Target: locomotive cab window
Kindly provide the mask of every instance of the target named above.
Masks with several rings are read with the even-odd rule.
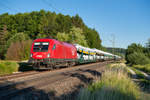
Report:
[[[47,42],[35,42],[33,47],[33,51],[36,52],[47,52],[48,51],[49,43]]]

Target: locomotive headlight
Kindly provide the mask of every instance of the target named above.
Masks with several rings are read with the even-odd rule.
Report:
[[[29,56],[32,57],[34,55],[32,54]]]
[[[48,59],[50,56],[50,54],[48,54],[47,57]]]

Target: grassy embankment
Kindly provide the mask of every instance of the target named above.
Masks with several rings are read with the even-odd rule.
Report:
[[[9,61],[0,61],[0,75],[11,74],[14,72],[17,72],[19,67],[19,64],[15,62]]]
[[[78,97],[78,100],[141,100],[141,96],[142,94],[138,85],[134,83],[128,75],[126,68],[122,67],[120,67],[116,65],[106,70],[102,75],[101,79],[96,82],[89,85],[88,87],[81,90]]]
[[[133,65],[132,67],[143,71],[149,74],[150,74],[150,64],[145,64],[147,65]]]
[[[15,72],[21,71],[21,72],[33,70],[33,69],[32,65],[31,65],[26,62],[11,61],[10,61],[0,61],[0,75],[4,75],[11,74]]]
[[[148,67],[150,67],[149,65],[147,65],[145,66],[145,65],[134,65],[134,66],[130,67],[136,74],[139,81],[139,84],[142,89],[147,92],[150,92],[150,80],[149,77],[146,77],[143,73],[142,74],[140,70],[144,71],[145,72],[149,74],[150,73],[150,71]],[[147,67],[147,68],[146,67]]]

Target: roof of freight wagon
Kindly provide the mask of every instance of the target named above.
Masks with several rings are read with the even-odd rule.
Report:
[[[90,51],[95,52],[101,54],[107,55],[110,56],[115,56],[112,54],[101,50],[95,49],[97,48],[92,49],[90,48],[84,47],[78,44],[74,44],[78,50],[79,48],[85,50],[86,51]]]
[[[100,50],[94,48],[93,50],[97,52],[97,53],[101,53],[101,54],[113,56],[113,54]]]
[[[81,49],[85,51],[95,52],[94,51],[94,50],[90,48],[82,46],[78,44],[74,44],[75,46],[78,50]]]

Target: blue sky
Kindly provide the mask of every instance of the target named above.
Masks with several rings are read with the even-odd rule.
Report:
[[[99,33],[103,45],[111,47],[112,45],[111,41],[112,39],[112,34],[114,34],[115,38],[115,47],[121,47],[125,48],[130,44],[134,42],[136,43],[140,43],[144,45],[150,37],[150,0],[0,0],[0,14],[8,12],[8,13],[13,14],[21,12],[25,12],[38,11],[41,9],[49,10],[50,11],[54,11],[57,13],[62,13],[66,15],[75,16],[73,15],[79,14],[82,18],[85,24],[92,28],[95,28]]]

